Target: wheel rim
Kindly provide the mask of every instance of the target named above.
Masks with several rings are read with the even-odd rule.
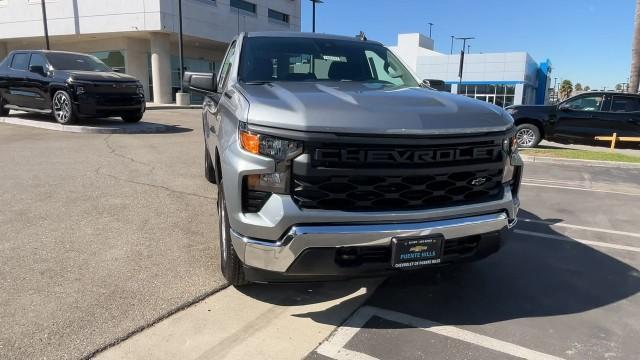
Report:
[[[220,248],[222,260],[225,263],[227,259],[227,235],[225,230],[226,226],[226,210],[224,205],[224,201],[219,195],[218,202],[219,224],[219,232],[221,248]]]
[[[516,136],[517,138],[518,145],[526,147],[531,146],[535,143],[536,136],[533,130],[526,128],[525,128],[518,131]]]
[[[54,114],[57,121],[64,123],[68,121],[71,115],[71,106],[68,98],[62,94],[60,92],[54,96],[53,105]]]

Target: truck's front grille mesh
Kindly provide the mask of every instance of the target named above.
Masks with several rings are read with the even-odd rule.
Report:
[[[295,176],[293,187],[293,197],[301,208],[353,211],[366,211],[403,210],[433,208],[444,206],[451,206],[495,199],[502,195],[501,179],[502,175],[502,169],[486,169],[484,170],[451,172],[430,175],[386,176],[369,176],[365,175],[343,176]]]
[[[294,160],[291,191],[294,200],[300,208],[351,211],[387,211],[422,210],[450,206],[456,206],[498,200],[503,196],[502,178],[505,158],[501,148],[505,134],[466,139],[423,139],[421,144],[411,143],[412,139],[404,140],[406,144],[383,143],[379,145],[362,145],[362,140],[358,143],[305,143],[305,153]],[[386,141],[382,139],[372,139],[373,143]]]

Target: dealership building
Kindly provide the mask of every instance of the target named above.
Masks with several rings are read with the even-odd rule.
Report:
[[[89,53],[95,55],[109,65],[136,77],[142,82],[148,100],[158,103],[172,103],[180,86],[178,44],[178,0],[46,0],[47,21],[52,50],[60,50]],[[234,36],[243,31],[300,31],[301,0],[182,0],[185,70],[208,72],[218,70],[228,44]],[[42,49],[44,45],[42,13],[40,0],[0,0],[0,58],[4,58],[9,51],[21,49]]]
[[[465,54],[462,80],[461,84],[459,78],[460,54],[444,54],[434,51],[434,43],[432,39],[422,34],[416,33],[398,34],[398,44],[390,47],[421,79],[433,79],[444,80],[446,85],[446,91],[456,93],[492,103],[502,107],[523,104],[544,104],[548,102],[549,96],[551,65],[549,60],[538,64],[527,52],[484,53]]]

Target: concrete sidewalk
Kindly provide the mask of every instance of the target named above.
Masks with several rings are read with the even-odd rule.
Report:
[[[202,105],[200,104],[184,105],[178,105],[174,103],[172,104],[158,104],[150,102],[146,102],[146,110],[160,110],[181,109],[201,109]]]
[[[548,147],[568,149],[585,150],[590,151],[607,152],[611,151],[609,147],[610,143],[605,141],[602,142],[601,146],[584,145],[574,144],[564,144],[543,140],[537,147]],[[624,154],[632,156],[640,156],[640,143],[636,149],[618,149],[620,148],[613,149],[617,153]],[[619,142],[616,146],[620,146]]]

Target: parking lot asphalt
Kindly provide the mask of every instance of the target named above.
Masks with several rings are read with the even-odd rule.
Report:
[[[241,291],[230,289],[215,294],[225,284],[218,271],[215,188],[202,177],[202,142],[198,110],[165,110],[146,113],[146,121],[174,126],[176,130],[161,134],[74,134],[0,124],[0,270],[0,358],[76,358],[88,356],[121,339],[129,339],[99,355],[104,359],[141,358],[238,358],[249,353],[251,358],[299,358],[308,347],[309,358],[360,359],[387,358],[488,359],[532,358],[537,359],[635,359],[640,351],[640,222],[640,170],[527,163],[521,195],[521,220],[500,252],[485,260],[451,269],[405,274],[388,278],[379,287],[357,282],[293,286],[253,285]],[[133,337],[129,335],[161,319],[165,319]],[[281,343],[274,347],[273,333]],[[322,339],[336,325],[332,336]],[[198,305],[187,307],[205,297]]]
[[[515,359],[637,359],[640,352],[640,270],[640,169],[615,169],[527,163],[521,195],[522,205],[519,224],[508,236],[505,247],[498,253],[482,261],[454,268],[401,275],[389,278],[375,291],[372,297],[310,355],[309,359]]]
[[[0,289],[0,359],[77,358],[88,355],[167,314],[211,293],[225,284],[218,272],[218,253],[216,225],[216,187],[205,181],[202,172],[203,148],[199,110],[168,110],[147,112],[142,122],[175,125],[172,132],[160,134],[74,134],[0,123]]]

